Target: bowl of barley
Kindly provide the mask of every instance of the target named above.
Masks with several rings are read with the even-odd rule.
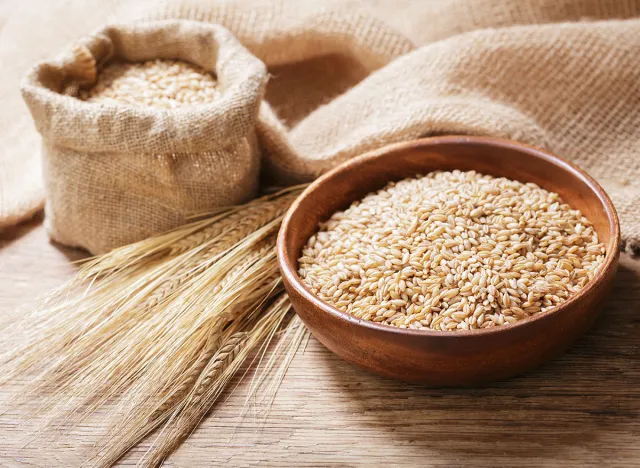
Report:
[[[320,342],[342,358],[375,373],[400,380],[439,386],[470,385],[520,374],[563,352],[593,324],[609,294],[618,263],[620,238],[618,218],[610,199],[597,182],[577,167],[548,152],[516,142],[480,137],[446,136],[393,145],[353,159],[319,178],[294,202],[283,220],[277,247],[283,281],[297,314]]]

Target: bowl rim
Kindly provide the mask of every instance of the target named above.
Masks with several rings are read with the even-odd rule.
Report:
[[[460,135],[447,135],[416,139],[405,142],[390,144],[355,157],[333,168],[312,182],[295,200],[285,214],[277,238],[277,256],[282,276],[297,293],[316,307],[340,320],[375,331],[415,337],[435,337],[439,338],[474,337],[485,336],[526,327],[538,321],[561,312],[591,293],[598,283],[602,281],[619,256],[620,244],[620,227],[617,212],[608,195],[596,180],[574,164],[546,150],[516,141],[498,138]],[[601,200],[607,212],[608,227],[611,235],[605,255],[605,261],[595,276],[583,289],[563,303],[549,310],[506,325],[495,327],[447,332],[432,330],[400,328],[361,319],[341,311],[323,300],[311,291],[302,281],[297,272],[297,259],[292,260],[287,253],[285,239],[288,235],[291,218],[303,199],[319,189],[327,181],[342,172],[351,170],[366,161],[382,157],[388,153],[419,147],[427,147],[451,144],[476,144],[513,149],[544,160],[560,167],[568,172],[575,172]]]

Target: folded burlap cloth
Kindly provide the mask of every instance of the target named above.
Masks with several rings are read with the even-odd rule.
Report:
[[[146,0],[127,2],[113,0],[56,2],[27,0],[3,7],[6,17],[0,20],[0,99],[0,225],[11,225],[29,216],[43,205],[38,136],[18,90],[19,81],[30,65],[54,53],[81,36],[107,23],[156,19],[179,18],[218,23],[229,29],[246,48],[266,64],[271,76],[260,111],[258,127],[265,176],[286,183],[310,180],[337,164],[363,152],[391,143],[430,135],[451,134],[487,135],[518,140],[548,149],[580,165],[606,188],[619,212],[626,250],[640,252],[640,18],[640,0],[567,0],[283,1]]]

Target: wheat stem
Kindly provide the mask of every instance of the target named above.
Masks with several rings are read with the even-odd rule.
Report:
[[[39,398],[39,411],[51,425],[81,422],[95,410],[109,409],[105,417],[107,430],[89,461],[97,466],[109,466],[156,428],[165,423],[159,447],[152,452],[165,456],[183,440],[215,401],[251,350],[274,335],[289,307],[288,299],[282,292],[275,251],[275,239],[285,210],[299,192],[300,188],[283,191],[245,205],[217,212],[211,219],[196,221],[179,229],[120,249],[88,263],[70,283],[42,302],[39,307],[14,328],[27,330],[20,342],[28,344],[12,347],[0,359],[0,385],[20,375],[38,373],[30,385],[8,404],[22,403],[35,396]],[[220,354],[234,333],[247,337],[238,347],[237,356]],[[0,350],[9,336],[4,333],[0,339]]]
[[[216,402],[228,382],[238,370],[251,351],[264,340],[272,337],[275,330],[291,307],[286,296],[282,295],[265,313],[258,323],[253,327],[249,333],[231,335],[227,342],[210,362],[193,389],[183,407],[176,411],[147,454],[141,461],[139,465],[143,467],[158,467],[191,433]]]

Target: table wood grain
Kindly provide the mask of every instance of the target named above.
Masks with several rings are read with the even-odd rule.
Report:
[[[243,418],[246,384],[240,384],[166,463],[168,467],[190,468],[220,466],[310,467],[315,466],[470,466],[474,467],[519,466],[640,466],[640,261],[623,255],[613,294],[600,320],[588,335],[563,356],[526,375],[472,389],[432,389],[394,382],[366,373],[338,359],[313,339],[295,358],[269,413],[253,415],[251,409]],[[65,281],[76,267],[70,262],[81,257],[79,252],[50,245],[39,219],[20,227],[0,234],[0,323],[15,315],[17,307]],[[102,427],[100,414],[80,427],[66,430],[53,445],[33,436],[37,423],[27,421],[26,409],[11,407],[0,419],[0,467],[64,467],[81,465]],[[120,466],[134,466],[148,444],[148,440],[122,460]],[[6,403],[9,392],[21,383],[15,382],[0,391],[0,404]],[[0,333],[12,333],[5,327]]]

